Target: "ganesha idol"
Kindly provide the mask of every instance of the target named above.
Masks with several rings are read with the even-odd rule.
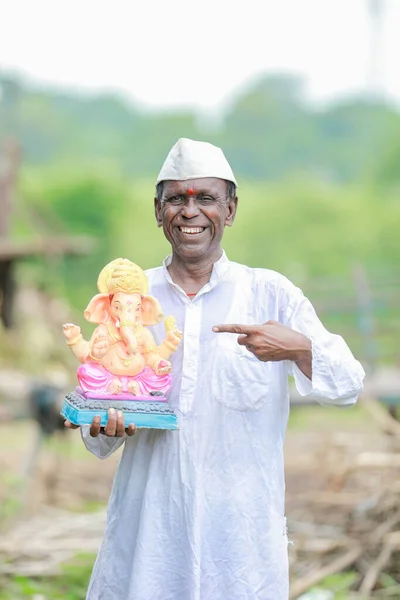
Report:
[[[108,408],[113,407],[124,412],[126,426],[133,422],[138,427],[146,427],[172,429],[177,427],[176,417],[166,400],[165,395],[171,386],[171,364],[168,360],[181,342],[182,334],[175,326],[174,317],[165,318],[166,338],[158,346],[147,326],[159,324],[164,319],[161,307],[156,297],[148,295],[148,283],[144,271],[130,260],[119,258],[106,265],[100,273],[97,284],[99,293],[91,299],[84,313],[86,319],[97,326],[88,342],[84,339],[79,326],[68,323],[62,327],[68,345],[81,364],[77,371],[79,387],[65,398],[62,411],[63,416],[78,425],[90,423],[94,415],[100,415],[104,426]]]

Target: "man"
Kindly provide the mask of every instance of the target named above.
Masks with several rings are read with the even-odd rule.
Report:
[[[316,396],[323,405],[353,406],[361,389],[364,372],[342,339],[326,331],[303,293],[283,276],[270,270],[254,269],[229,261],[221,247],[224,228],[233,224],[238,202],[235,177],[221,150],[209,144],[181,138],[170,151],[156,182],[155,216],[173,250],[162,267],[148,270],[150,293],[158,298],[166,314],[173,314],[183,335],[182,343],[171,359],[174,382],[168,400],[179,416],[179,431],[166,431],[125,429],[122,414],[111,413],[106,427],[101,433],[98,419],[81,431],[86,447],[101,459],[125,444],[111,495],[105,537],[96,562],[87,596],[88,600],[288,600],[288,566],[284,495],[283,445],[289,411],[288,374],[293,374],[299,394]],[[164,333],[161,325],[154,328],[155,340],[161,342]]]

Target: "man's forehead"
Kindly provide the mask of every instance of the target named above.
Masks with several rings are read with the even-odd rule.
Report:
[[[164,193],[186,193],[190,194],[211,191],[225,191],[226,181],[218,178],[199,178],[197,179],[193,179],[181,181],[176,181],[168,180],[164,182]]]

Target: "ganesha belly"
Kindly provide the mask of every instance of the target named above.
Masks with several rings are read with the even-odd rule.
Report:
[[[79,326],[69,323],[62,327],[68,345],[81,364],[77,371],[78,387],[65,398],[61,414],[75,425],[90,424],[95,416],[100,416],[102,427],[106,424],[108,408],[123,410],[126,426],[134,422],[137,428],[177,429],[177,419],[165,396],[172,384],[170,357],[180,344],[183,334],[176,328],[174,317],[165,318],[165,340],[157,346],[148,326],[159,324],[164,318],[160,304],[155,297],[148,295],[148,283],[144,271],[130,260],[120,258],[109,263],[100,273],[97,284],[99,293],[91,299],[84,313],[86,320],[97,325],[89,341],[84,339]]]

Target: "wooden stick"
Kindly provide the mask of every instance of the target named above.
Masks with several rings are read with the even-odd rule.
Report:
[[[313,490],[310,492],[305,492],[296,495],[296,501],[305,502],[309,504],[313,504],[332,505],[336,507],[347,507],[352,508],[364,499],[365,493],[363,494],[359,492],[332,492],[324,490]]]
[[[394,516],[388,519],[382,523],[373,531],[371,531],[371,542],[375,543],[379,540],[386,536],[390,531],[391,533],[393,529],[400,521],[400,510]]]
[[[372,564],[367,572],[363,581],[360,587],[360,592],[365,593],[369,593],[374,588],[377,581],[382,570],[389,560],[394,549],[390,544],[385,544],[380,553],[376,561]]]
[[[315,572],[309,573],[302,578],[294,582],[290,589],[289,600],[296,600],[300,595],[308,590],[313,586],[317,584],[328,576],[345,569],[355,562],[363,553],[363,548],[357,544],[346,553],[346,554],[339,557],[331,563]]]
[[[397,436],[400,436],[400,423],[389,414],[385,408],[381,405],[379,401],[370,397],[362,396],[360,399],[360,404],[366,408],[373,418],[376,424],[386,433]]]

